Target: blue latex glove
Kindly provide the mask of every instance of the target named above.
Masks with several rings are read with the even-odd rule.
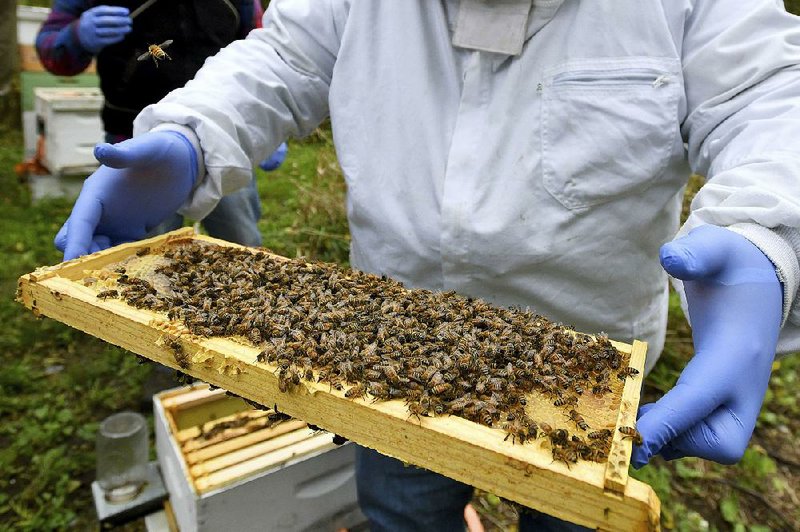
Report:
[[[100,5],[85,11],[80,17],[78,25],[78,38],[81,45],[85,50],[93,54],[97,53],[106,46],[122,41],[127,33],[133,28],[128,8],[116,6]]]
[[[266,171],[272,171],[280,167],[286,158],[288,151],[288,145],[284,142],[266,159],[259,164],[260,168]]]
[[[641,407],[637,428],[643,437],[643,445],[634,448],[633,464],[640,468],[658,452],[667,459],[695,456],[726,464],[735,463],[742,457],[752,434],[766,391],[774,358],[782,316],[782,289],[773,264],[757,247],[737,233],[715,226],[700,226],[685,236],[661,247],[661,264],[669,274],[684,281],[694,344],[695,354],[682,373],[675,387],[657,402]]]
[[[67,260],[117,244],[140,239],[179,208],[189,196],[197,177],[197,153],[187,138],[174,131],[161,131],[144,134],[114,145],[105,143],[97,145],[94,152],[95,156],[103,165],[86,179],[70,216],[56,236],[55,244]]]

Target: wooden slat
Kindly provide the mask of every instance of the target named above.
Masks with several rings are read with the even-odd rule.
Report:
[[[219,400],[219,396],[224,395],[224,390],[215,390],[210,394],[207,385],[201,384],[194,387],[191,391],[187,391],[180,389],[175,393],[167,395],[162,395],[160,398],[162,405],[165,409],[184,409],[197,406],[206,403],[214,402]]]
[[[193,449],[183,449],[188,464],[193,465],[203,461],[234,452],[269,440],[270,441],[280,436],[304,429],[306,425],[303,421],[295,420],[296,421],[286,422],[273,428],[259,430],[240,436],[224,440],[210,446]]]
[[[571,465],[553,461],[550,451],[540,440],[524,445],[515,445],[503,440],[505,433],[458,417],[410,418],[402,401],[373,402],[348,399],[325,384],[305,381],[289,393],[279,392],[276,366],[254,362],[259,349],[230,339],[193,337],[183,328],[150,311],[135,309],[117,300],[99,300],[93,290],[71,280],[82,278],[84,270],[118,261],[145,245],[158,245],[158,238],[99,254],[45,270],[48,275],[43,277],[40,270],[20,279],[18,299],[29,308],[160,363],[178,369],[173,353],[163,344],[166,337],[179,338],[186,352],[191,354],[190,366],[180,370],[260,404],[279,406],[280,411],[403,461],[429,469],[563,519],[587,526],[606,529],[658,530],[660,508],[658,500],[650,487],[632,478],[623,483],[624,476],[611,480],[607,490],[607,465],[582,461]],[[600,422],[596,426],[613,426],[620,421],[614,409],[610,423]],[[614,343],[630,354],[631,345]],[[629,442],[623,442],[623,451],[630,457]],[[226,243],[205,237],[195,237],[200,240]],[[643,346],[635,355],[643,357]],[[630,410],[636,415],[633,401]]]
[[[621,403],[611,445],[605,473],[605,489],[623,494],[629,478],[628,472],[632,453],[632,443],[630,438],[624,438],[622,433],[618,429],[624,426],[635,426],[637,412],[641,390],[647,346],[646,342],[634,341],[630,361],[630,366],[638,370],[639,374],[633,377],[627,377],[621,399]]]
[[[310,454],[323,452],[337,447],[332,441],[332,436],[328,434],[319,434],[310,438],[307,437],[294,445],[283,447],[268,454],[264,454],[196,479],[195,487],[199,493],[218,488],[259,471],[273,468],[283,465],[292,460],[300,458]]]
[[[194,453],[187,454],[187,462],[196,464],[190,467],[190,472],[193,477],[197,478],[251,459],[258,456],[267,455],[276,450],[281,449],[306,440],[314,435],[314,431],[307,429],[293,431],[245,448],[202,461],[194,460]]]
[[[239,427],[234,428],[244,428],[251,424],[250,431],[254,430],[254,423],[258,422],[262,427],[264,423],[263,418],[267,418],[268,412],[256,410],[249,410],[251,411],[240,412],[230,415],[214,419],[210,421],[181,430],[175,435],[175,439],[181,444],[185,444],[191,440],[198,439],[198,444],[201,442],[208,442],[210,439],[202,438],[203,434],[211,430],[216,426],[223,423],[228,423],[237,420],[243,424]],[[208,443],[203,446],[212,444]],[[246,417],[247,421],[243,421]]]

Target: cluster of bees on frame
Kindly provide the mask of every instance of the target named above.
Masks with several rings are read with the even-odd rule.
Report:
[[[120,297],[133,306],[166,312],[169,318],[183,323],[191,333],[202,337],[243,336],[260,349],[256,362],[275,366],[281,392],[288,392],[305,380],[323,382],[352,399],[404,400],[410,417],[453,415],[505,431],[510,442],[523,443],[542,438],[549,440],[554,459],[569,464],[582,460],[605,462],[614,432],[606,427],[590,427],[578,409],[579,398],[611,393],[613,384],[638,373],[604,335],[593,337],[570,330],[528,310],[498,307],[450,292],[408,289],[395,280],[317,262],[279,259],[262,252],[197,242],[169,246],[157,252],[169,260],[154,271],[168,279],[169,290],[160,293],[148,281],[128,276],[122,267],[117,270],[119,289],[97,297]],[[541,394],[563,413],[563,426],[555,427],[536,419],[526,398],[532,393]],[[179,344],[174,350],[177,363],[184,369],[189,362]],[[619,431],[639,444],[640,436],[633,427],[622,427]]]

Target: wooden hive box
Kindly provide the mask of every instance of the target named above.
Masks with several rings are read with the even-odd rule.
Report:
[[[161,468],[170,496],[170,506],[180,531],[253,530],[329,530],[352,527],[366,521],[358,509],[356,497],[353,445],[335,446],[330,433],[309,430],[303,421],[287,420],[273,425],[269,413],[253,409],[240,399],[226,396],[223,390],[210,390],[203,383],[158,393],[154,398],[156,449]]]
[[[189,228],[146,240],[119,246],[50,267],[41,268],[19,279],[18,300],[38,315],[47,316],[170,367],[179,369],[172,346],[176,340],[189,356],[183,372],[262,405],[278,405],[280,411],[398,459],[428,469],[571,522],[605,530],[659,530],[660,502],[651,487],[628,476],[632,442],[616,429],[635,425],[642,377],[625,380],[620,392],[604,396],[608,399],[598,400],[583,395],[581,409],[591,427],[606,427],[614,431],[608,460],[603,463],[583,461],[571,464],[554,461],[550,450],[536,441],[521,445],[505,439],[507,433],[454,416],[410,417],[403,401],[373,401],[349,398],[327,384],[307,381],[287,393],[281,392],[276,366],[255,361],[260,349],[232,338],[206,338],[192,335],[182,324],[169,320],[165,314],[131,307],[119,299],[98,299],[98,286],[87,286],[81,281],[88,275],[135,256],[141,248],[155,248],[188,238],[229,246],[234,244],[195,234]],[[647,344],[635,340],[632,345],[612,342],[619,351],[630,356],[630,367],[643,370]],[[543,396],[531,395],[528,408],[537,408],[537,420],[564,423],[548,416],[561,416]]]

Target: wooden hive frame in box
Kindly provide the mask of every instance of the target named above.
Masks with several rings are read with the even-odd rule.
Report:
[[[147,240],[118,246],[51,267],[41,268],[19,279],[18,300],[38,315],[47,316],[170,367],[263,405],[279,405],[280,411],[401,460],[437,472],[524,505],[579,524],[607,530],[659,530],[660,502],[651,487],[628,476],[632,445],[616,428],[635,425],[641,382],[640,378],[628,379],[612,408],[596,408],[598,416],[604,416],[596,425],[584,411],[590,425],[615,427],[608,460],[604,463],[581,461],[570,465],[553,460],[550,450],[536,442],[520,445],[504,440],[506,433],[455,416],[411,418],[403,402],[350,399],[326,384],[306,381],[288,393],[280,392],[276,366],[254,362],[260,350],[235,339],[197,337],[162,313],[134,308],[117,299],[98,299],[96,289],[80,282],[87,274],[129,258],[145,247],[154,248],[176,240],[194,239],[229,246],[234,244],[195,234],[189,228]],[[646,354],[646,344],[636,341],[631,345],[613,342],[617,349],[630,356],[630,366],[642,371]],[[188,366],[179,368],[173,349],[166,344],[176,340],[189,355]],[[542,398],[530,397],[547,409]]]
[[[196,385],[189,389],[182,388],[161,393],[159,398],[172,434],[180,452],[188,482],[196,494],[201,495],[246,478],[261,471],[285,465],[291,461],[337,448],[330,434],[309,429],[304,421],[291,419],[274,424],[268,423],[269,413],[253,409],[239,399],[226,397],[221,389],[210,391],[206,385]],[[204,437],[201,431],[218,423],[234,425],[210,437]],[[212,405],[208,415],[213,414],[213,419],[206,418],[190,420],[184,418],[201,416],[204,405]]]

